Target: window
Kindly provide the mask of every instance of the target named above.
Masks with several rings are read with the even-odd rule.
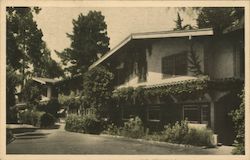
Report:
[[[202,106],[201,107],[201,123],[204,124],[208,124],[209,120],[209,114],[210,116],[209,112],[209,108],[208,105],[204,105]]]
[[[184,105],[183,108],[183,119],[187,119],[189,122],[194,123],[198,123],[207,124],[209,123],[210,113],[209,106],[204,104],[205,105]]]
[[[181,53],[168,56],[162,58],[162,69],[163,77],[166,77],[170,75],[186,75],[187,73],[187,53],[185,52],[183,53]]]
[[[160,114],[160,106],[154,106],[152,107],[151,105],[149,108],[148,106],[147,115],[147,120],[150,121],[154,121],[159,122],[161,117]]]
[[[183,111],[183,116],[184,116],[183,118],[188,120],[190,122],[194,123],[198,123],[199,121],[199,111],[197,106],[184,106]]]

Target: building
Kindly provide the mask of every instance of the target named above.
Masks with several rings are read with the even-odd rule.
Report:
[[[117,119],[126,120],[132,116],[140,116],[148,128],[156,129],[160,129],[167,124],[186,119],[192,124],[198,126],[205,126],[211,128],[218,136],[218,141],[224,144],[232,144],[235,136],[232,121],[229,113],[240,104],[240,100],[237,95],[242,89],[244,82],[244,25],[225,30],[223,34],[215,36],[212,28],[188,30],[141,33],[136,33],[132,34],[89,67],[90,70],[100,65],[108,65],[112,68],[115,75],[116,89],[114,92],[129,94],[137,89],[137,91],[143,90],[144,98],[140,104],[136,98],[119,99],[116,104],[118,109],[114,113]]]
[[[54,79],[47,78],[37,77],[33,77],[32,80],[36,82],[37,82],[42,85],[46,88],[45,92],[41,95],[41,100],[39,101],[43,102],[44,101],[48,101],[54,98],[55,99],[59,98],[58,97],[58,89],[56,88],[58,88],[57,84],[61,81]]]

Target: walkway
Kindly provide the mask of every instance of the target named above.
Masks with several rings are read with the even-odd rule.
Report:
[[[139,141],[131,139],[125,138],[118,138],[110,136],[100,135],[94,135],[84,134],[78,133],[68,132],[64,130],[64,126],[62,123],[59,129],[41,129],[34,132],[24,133],[17,134],[15,139],[12,143],[8,144],[6,149],[8,154],[125,154],[123,155],[132,154],[161,154],[159,155],[167,154],[165,155],[174,154],[230,154],[232,148],[224,146],[218,148],[208,149],[203,149],[200,147],[189,147],[167,144],[154,144],[144,141]]]

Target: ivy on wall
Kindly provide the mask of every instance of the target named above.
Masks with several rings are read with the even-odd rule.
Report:
[[[163,86],[159,86],[145,87],[141,86],[136,88],[130,87],[118,89],[113,92],[113,99],[122,103],[138,104],[142,105],[146,103],[147,101],[148,100],[153,98],[154,97],[159,97],[160,99],[164,99],[164,98],[169,96],[173,96],[181,100],[192,99],[196,99],[202,96],[212,90],[226,91],[227,90],[236,91],[236,92],[240,90],[243,86],[243,82],[239,80],[235,79],[208,80],[210,79],[207,77],[202,77],[204,78],[199,78],[195,80],[190,80],[167,84]]]
[[[207,78],[201,78],[203,79],[199,79],[190,81],[184,81],[177,83],[167,84],[163,87],[156,87],[156,86],[152,88],[139,87],[135,88],[132,87],[122,88],[114,91],[113,96],[113,98],[120,101],[121,102],[125,102],[137,104],[143,104],[145,103],[147,99],[152,99],[152,97],[156,97],[163,98],[172,95],[176,95],[184,97],[187,97],[192,94],[192,96],[194,92],[195,94],[203,92],[207,87]]]

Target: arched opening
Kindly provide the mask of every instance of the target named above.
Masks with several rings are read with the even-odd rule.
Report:
[[[237,93],[230,93],[220,98],[215,104],[215,133],[218,134],[218,142],[219,142],[226,145],[232,145],[234,141],[235,137],[235,133],[233,125],[232,118],[229,114],[234,110],[238,108],[241,102],[240,98],[238,97]]]

